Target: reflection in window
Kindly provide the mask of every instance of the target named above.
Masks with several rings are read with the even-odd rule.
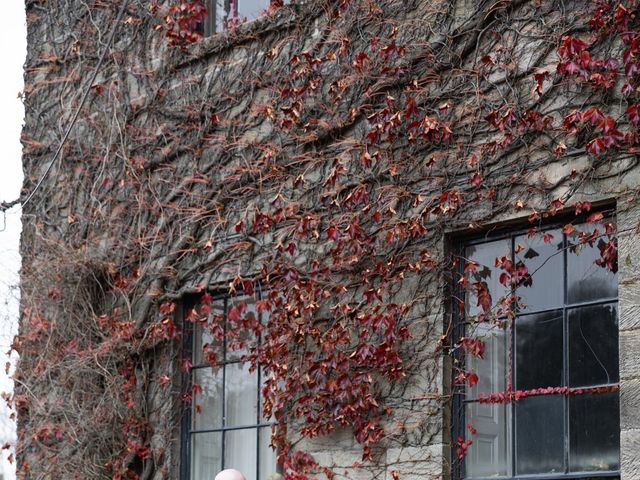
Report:
[[[270,0],[204,0],[206,4],[208,13],[207,22],[205,26],[205,35],[209,35],[218,32],[220,32],[238,23],[254,20],[264,13],[270,7]]]
[[[183,423],[183,451],[182,480],[212,480],[219,471],[225,468],[234,468],[243,472],[248,480],[268,480],[278,478],[279,470],[276,460],[276,453],[271,447],[271,424],[262,417],[259,386],[263,381],[261,369],[251,372],[248,363],[242,361],[242,356],[248,354],[248,342],[253,335],[248,328],[240,328],[230,320],[240,311],[242,320],[252,317],[264,323],[265,318],[259,318],[253,300],[248,297],[237,299],[220,298],[214,301],[206,323],[185,324],[185,350],[191,354],[193,360],[188,387],[192,393],[192,399]],[[215,358],[215,367],[210,362],[211,358]],[[202,353],[211,352],[213,356]]]
[[[459,471],[462,478],[504,477],[513,479],[533,475],[600,475],[619,476],[620,458],[619,395],[617,280],[616,268],[604,268],[597,263],[605,243],[615,240],[602,223],[575,226],[576,232],[566,235],[561,228],[543,230],[533,236],[518,231],[497,239],[486,238],[467,244],[462,254],[466,267],[470,264],[475,268],[465,268],[467,285],[484,282],[493,302],[492,314],[483,316],[473,287],[465,294],[463,336],[483,339],[485,347],[483,358],[466,355],[465,369],[478,374],[478,383],[458,395],[461,414],[456,414],[457,434],[471,442]],[[516,265],[520,262],[526,266],[532,281],[500,281],[505,259]],[[478,399],[491,394],[501,394],[512,401],[482,402]],[[500,303],[512,295],[511,309],[500,308]],[[560,389],[554,394],[539,391],[549,387]],[[601,388],[598,392],[581,393],[583,389]]]
[[[470,282],[481,282],[485,284],[494,302],[498,301],[509,294],[509,290],[499,282],[500,272],[495,266],[495,259],[508,255],[511,249],[511,243],[508,239],[482,243],[467,247],[466,258],[476,263],[477,267],[471,275]],[[481,312],[481,308],[477,305],[479,300],[473,295],[466,296],[466,311],[468,315],[477,315]]]
[[[585,306],[569,310],[568,314],[569,374],[569,384],[573,387],[578,387],[613,384],[619,381],[618,360],[619,356],[618,345],[618,324],[617,305],[614,303],[601,305]]]
[[[555,310],[547,313],[525,315],[517,317],[515,324],[516,359],[515,380],[516,389],[525,390],[536,388],[561,386],[563,382],[563,310]]]
[[[604,394],[586,395],[572,397],[569,401],[570,409],[570,471],[607,471],[616,470],[619,466],[620,435],[619,420],[619,397],[617,393],[608,393]]]
[[[533,283],[529,286],[520,286],[516,291],[522,305],[522,309],[527,312],[545,310],[562,306],[564,300],[563,295],[563,236],[561,230],[555,230],[545,231],[545,235],[521,235],[514,238],[515,261],[524,263],[533,277]]]
[[[529,474],[555,473],[564,471],[564,406],[563,397],[549,395],[525,398],[519,401],[515,409],[516,421],[516,472],[521,475]]]
[[[476,428],[477,433],[474,437],[474,447],[468,451],[467,470],[469,476],[482,477],[507,474],[510,455],[507,443],[509,424],[509,419],[507,406],[498,404],[483,404],[475,402],[466,404],[466,420]],[[486,323],[479,324],[476,334],[484,341],[485,349],[482,359],[471,356],[467,358],[467,369],[477,372],[479,380],[477,384],[469,388],[468,394],[473,398],[479,395],[504,390],[506,386],[505,382],[507,363],[507,337],[504,330],[492,328]]]

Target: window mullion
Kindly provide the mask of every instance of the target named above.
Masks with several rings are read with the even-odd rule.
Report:
[[[461,349],[456,349],[452,356],[451,385],[453,397],[451,415],[451,419],[453,431],[451,442],[454,443],[456,438],[461,437],[466,438],[466,432],[464,428],[466,421],[465,415],[466,388],[460,392],[456,387],[455,372],[457,368],[467,368],[464,364],[465,359]],[[453,323],[451,343],[454,344],[456,340],[466,335],[465,319],[464,311],[466,303],[462,306],[461,312],[460,305],[456,299],[460,299],[464,298],[465,291],[456,280],[453,289],[454,294],[451,303]],[[466,476],[466,471],[465,460],[458,459],[455,453],[455,449],[451,448],[451,461],[453,468],[453,476],[454,480],[463,480]],[[464,258],[466,258],[466,246],[460,246],[456,251],[459,260],[454,275],[464,275]]]
[[[516,386],[517,376],[515,369],[515,332],[518,310],[516,293],[512,284],[511,288],[512,302],[512,308],[516,315],[512,317],[512,320],[507,333],[507,363],[508,367],[507,378],[507,391],[511,390]],[[508,410],[508,421],[510,421],[510,432],[507,433],[507,438],[510,443],[509,447],[511,452],[510,467],[510,475],[515,478],[516,472],[516,410],[514,402],[510,402],[505,405]],[[515,234],[510,237],[511,243],[511,251],[510,251],[512,263],[515,265]]]
[[[257,368],[257,400],[256,425],[261,424],[261,384],[262,378],[261,374],[262,368],[258,363]],[[256,480],[261,480],[260,469],[260,427],[256,426],[256,474]],[[262,314],[256,310],[258,326],[262,326]],[[261,335],[259,332],[258,335],[257,342],[259,347],[261,341]]]
[[[226,401],[226,373],[227,367],[226,363],[227,355],[227,325],[228,303],[228,298],[225,297],[224,301],[223,314],[223,362],[226,362],[221,368],[223,369],[222,376],[222,406],[221,410],[222,414],[221,424],[223,428],[226,427],[227,408]],[[221,457],[222,469],[226,468],[225,464],[226,450],[225,452],[226,433],[223,429],[221,441]]]
[[[255,429],[256,437],[255,435],[256,445],[256,465],[255,469],[256,475],[256,480],[262,480],[260,474],[260,440],[260,427],[256,427]]]
[[[568,300],[568,241],[567,236],[563,233],[563,241],[562,245],[563,249],[563,331],[563,386],[569,386],[569,333],[567,308]],[[569,417],[569,397],[567,394],[564,398],[564,446],[565,450],[564,455],[564,469],[565,473],[569,472],[570,461],[569,456],[570,445],[569,444],[570,434],[569,430],[570,426]]]

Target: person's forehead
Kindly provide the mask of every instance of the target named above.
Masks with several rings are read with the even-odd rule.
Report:
[[[215,480],[246,480],[243,474],[240,472],[236,470],[231,469],[227,469],[222,471],[216,475]]]

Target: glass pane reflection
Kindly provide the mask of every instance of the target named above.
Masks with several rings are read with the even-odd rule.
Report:
[[[226,355],[226,360],[238,360],[242,357],[249,354],[250,347],[254,345],[256,339],[253,328],[257,324],[258,318],[255,301],[252,297],[241,297],[236,300],[229,303],[229,309],[237,308],[241,303],[244,307],[237,311],[241,311],[240,320],[234,323],[228,320],[227,325],[228,331]]]
[[[265,12],[269,8],[270,0],[238,0],[238,14],[241,20],[246,17],[249,20],[255,19]]]
[[[516,355],[516,370],[515,374],[516,388],[522,390],[552,386],[561,386],[563,381],[563,316],[562,309],[550,312],[523,316],[517,318],[515,323]]]
[[[476,402],[466,404],[466,421],[472,425],[478,432],[474,435],[470,435],[467,429],[468,438],[474,443],[469,447],[466,458],[466,477],[473,478],[495,476],[503,476],[508,474],[509,459],[508,434],[509,425],[508,414],[508,406],[500,404],[481,404]]]
[[[256,478],[257,444],[257,431],[254,427],[249,429],[226,431],[225,434],[224,460],[224,468],[232,468],[241,471],[247,479],[252,479]]]
[[[577,395],[569,399],[570,411],[570,470],[575,472],[582,471],[607,471],[619,469],[620,461],[619,457],[620,443],[619,396],[617,392],[587,395]]]
[[[275,480],[278,478],[277,457],[276,451],[270,447],[271,439],[271,427],[264,427],[259,429],[259,480]]]
[[[568,237],[567,268],[568,303],[575,303],[617,297],[617,274],[597,265],[595,261],[601,258],[598,243],[609,240],[605,237],[595,240],[592,245],[579,243],[577,237]],[[599,233],[604,233],[604,225],[599,223],[591,225],[581,225],[577,227],[579,231],[592,232],[597,228]]]
[[[207,362],[202,350],[206,347],[212,350],[219,361],[223,360],[222,335],[224,324],[224,301],[214,301],[212,307],[212,311],[208,314],[206,324],[198,322],[195,326],[194,333],[193,354],[194,358],[193,365],[199,365]]]
[[[516,294],[520,297],[520,301],[524,306],[523,311],[528,312],[544,310],[561,307],[564,301],[563,248],[563,233],[559,230],[549,230],[551,231],[540,232],[533,236],[523,235],[515,238],[516,249],[522,247],[521,251],[515,255],[516,263],[521,262],[527,267],[529,274],[533,277],[531,286],[519,286],[516,290]]]
[[[602,385],[616,383],[619,379],[618,338],[618,323],[617,308],[615,304],[579,307],[569,311],[568,319],[569,325],[569,384],[573,387]]]
[[[564,398],[560,396],[548,395],[529,397],[519,401],[515,406],[516,420],[516,469],[518,474],[538,474],[564,472]]]
[[[212,480],[222,468],[222,460],[221,456],[222,450],[222,432],[192,434],[191,439],[191,480]]]
[[[468,246],[465,253],[467,259],[478,264],[476,272],[470,274],[469,282],[470,286],[476,282],[486,282],[494,306],[502,298],[509,294],[509,289],[499,283],[500,272],[499,268],[495,267],[496,258],[505,257],[503,256],[511,257],[511,243],[510,239],[507,239]],[[481,308],[477,306],[477,296],[473,293],[466,295],[466,302],[465,306],[467,314],[475,316],[482,312]]]
[[[506,342],[507,336],[506,331],[487,323],[477,324],[475,331],[472,334],[474,338],[478,338],[484,342],[485,348],[483,358],[479,358],[472,355],[467,355],[467,371],[475,371],[478,376],[478,383],[472,387],[468,387],[468,394],[470,399],[475,399],[480,394],[487,394],[500,392],[505,390],[506,386],[507,364],[507,353]]]
[[[193,383],[199,385],[202,392],[200,394],[198,390],[194,391],[192,408],[193,430],[199,430],[218,428],[222,426],[222,369],[201,368],[193,371]]]
[[[238,426],[256,424],[258,419],[257,414],[257,405],[258,385],[257,372],[249,373],[249,365],[244,363],[235,363],[226,366],[225,415],[225,426]]]

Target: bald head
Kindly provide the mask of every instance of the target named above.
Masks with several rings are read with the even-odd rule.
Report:
[[[233,469],[225,469],[216,475],[215,480],[246,480],[244,476],[240,471]]]

